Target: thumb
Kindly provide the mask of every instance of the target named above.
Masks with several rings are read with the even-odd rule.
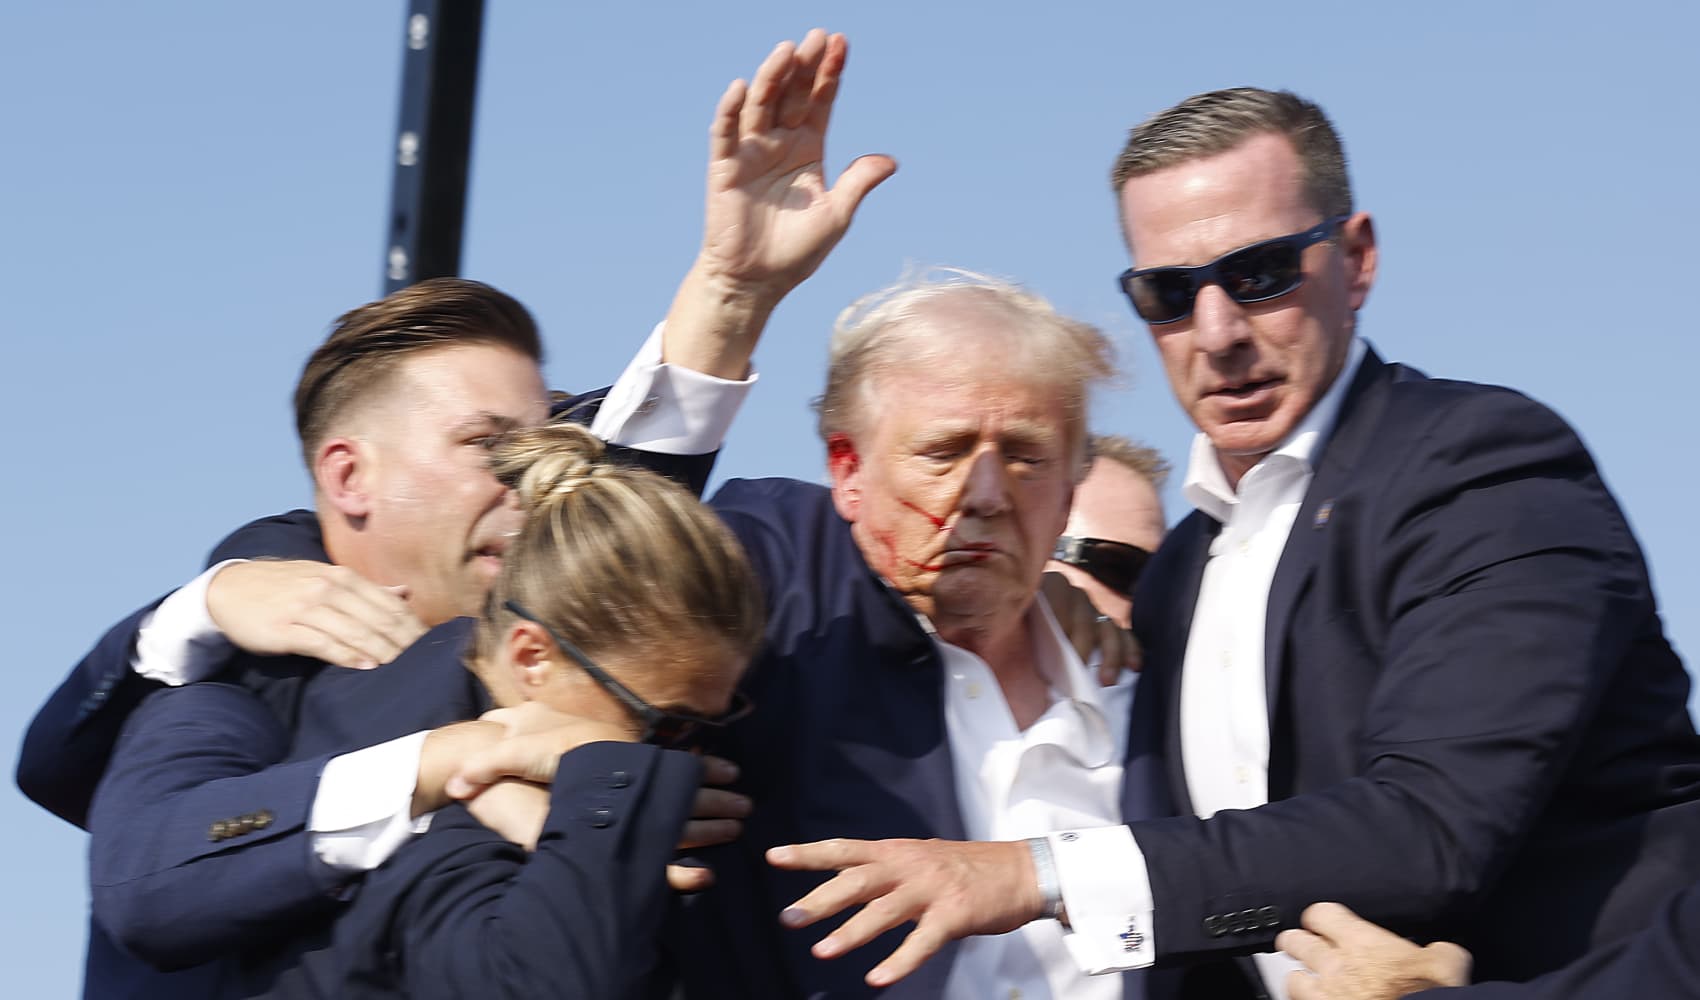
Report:
[[[840,174],[830,194],[846,226],[867,194],[897,171],[897,162],[890,157],[882,154],[871,154],[858,157]]]

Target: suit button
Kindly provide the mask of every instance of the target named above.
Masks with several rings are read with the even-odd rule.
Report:
[[[1274,928],[1280,926],[1279,910],[1273,905],[1260,908],[1257,912],[1264,928]]]
[[[590,810],[588,820],[591,826],[597,828],[605,828],[613,824],[613,811],[606,807],[597,807]]]
[[[253,828],[259,830],[266,829],[273,821],[275,817],[271,811],[262,809],[255,813],[252,818]]]
[[[1221,937],[1226,931],[1225,923],[1222,916],[1218,915],[1209,915],[1204,920],[1204,927],[1207,933],[1214,937]]]
[[[227,824],[223,821],[213,822],[208,831],[208,840],[216,842],[226,839]]]
[[[1237,916],[1239,925],[1238,931],[1244,933],[1255,931],[1260,925],[1259,917],[1256,911],[1250,908],[1241,911]]]
[[[629,786],[630,782],[630,777],[628,773],[622,770],[618,770],[610,773],[608,782],[611,787],[616,788],[624,788]]]

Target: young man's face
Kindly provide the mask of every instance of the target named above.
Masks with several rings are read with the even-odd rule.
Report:
[[[357,483],[367,508],[359,538],[359,570],[381,584],[407,586],[411,608],[428,625],[480,612],[486,593],[499,572],[507,541],[521,523],[520,511],[487,467],[488,445],[502,431],[543,423],[549,415],[548,397],[537,364],[520,352],[496,345],[465,345],[423,352],[403,360],[383,396],[352,421],[361,447]]]

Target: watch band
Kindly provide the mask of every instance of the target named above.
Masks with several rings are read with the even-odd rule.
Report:
[[[1064,909],[1059,877],[1050,843],[1047,837],[1027,838],[1026,843],[1030,851],[1035,869],[1037,885],[1044,902],[1044,917],[1050,919],[1060,919]]]

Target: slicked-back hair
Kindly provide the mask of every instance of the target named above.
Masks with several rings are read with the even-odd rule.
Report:
[[[1213,91],[1191,97],[1133,127],[1111,173],[1113,190],[1119,195],[1127,180],[1178,164],[1226,152],[1258,134],[1271,133],[1287,137],[1302,163],[1306,193],[1324,218],[1352,214],[1353,200],[1344,149],[1336,131],[1319,105],[1290,92],[1244,87]]]
[[[296,425],[305,461],[311,469],[316,449],[329,436],[334,423],[357,403],[383,388],[405,358],[429,350],[471,345],[504,346],[542,364],[543,350],[538,328],[529,311],[513,297],[481,282],[458,278],[427,279],[343,314],[305,364],[294,394]]]
[[[1058,394],[1070,419],[1067,434],[1071,470],[1076,481],[1086,474],[1086,415],[1091,387],[1116,375],[1111,344],[1096,326],[1061,315],[1046,299],[1009,281],[962,269],[936,268],[909,274],[892,285],[862,297],[839,314],[831,341],[826,391],[815,402],[818,432],[824,442],[841,433],[853,438],[864,432],[882,404],[878,384],[881,373],[910,371],[941,362],[937,346],[926,339],[932,312],[955,306],[980,310],[997,318],[983,330],[985,347],[1005,346],[1020,360],[1019,369]],[[953,341],[956,346],[970,348],[976,346]]]

